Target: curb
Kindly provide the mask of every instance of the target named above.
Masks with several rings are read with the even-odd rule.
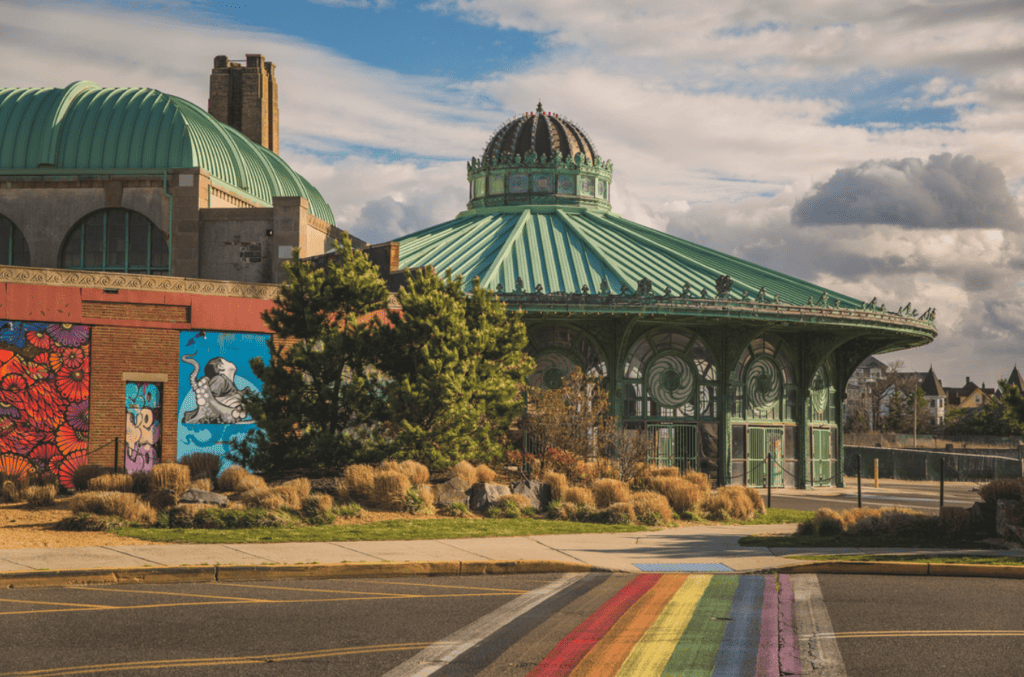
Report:
[[[942,576],[951,577],[979,577],[1024,579],[1024,566],[941,563],[870,561],[824,561],[792,565],[778,568],[779,573],[790,573],[889,575]]]
[[[586,573],[605,569],[580,563],[551,560],[481,560],[483,561],[344,563],[332,564],[276,565],[175,566],[116,569],[88,569],[82,570],[7,572],[0,573],[0,588],[55,587],[74,585],[110,585],[134,583],[192,583],[281,579],[335,579],[395,576],[454,576],[551,573]]]

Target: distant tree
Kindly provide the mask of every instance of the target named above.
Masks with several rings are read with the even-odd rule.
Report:
[[[389,437],[390,457],[415,459],[435,469],[443,469],[462,459],[480,462],[494,461],[502,452],[504,438],[512,424],[521,417],[524,406],[523,389],[535,363],[525,352],[527,337],[520,313],[511,314],[493,292],[483,289],[475,279],[468,295],[464,290],[461,276],[440,278],[430,270],[415,271],[397,295],[401,309],[388,312],[388,325],[382,328],[376,340],[380,370],[383,376],[382,425]]]
[[[242,441],[233,444],[227,458],[268,475],[277,476],[297,471],[316,474],[334,471],[373,450],[366,440],[373,434],[380,405],[381,376],[374,368],[378,347],[379,323],[361,320],[366,314],[386,307],[389,294],[375,267],[362,252],[354,251],[347,235],[334,244],[338,254],[320,267],[299,260],[297,249],[284,267],[288,276],[273,307],[261,315],[268,328],[282,340],[271,342],[269,365],[257,357],[251,363],[255,375],[264,383],[262,391],[245,397],[244,404],[257,425]]]
[[[970,409],[954,408],[946,415],[945,434],[954,435],[1019,436],[1024,435],[1024,397],[1016,386],[1008,385],[1005,380],[999,380],[999,387],[1003,396],[992,398],[979,409]]]
[[[924,392],[920,387],[912,391],[895,386],[886,402],[886,412],[882,419],[881,429],[887,432],[910,434],[915,432],[919,434],[929,434],[933,428],[926,398]]]

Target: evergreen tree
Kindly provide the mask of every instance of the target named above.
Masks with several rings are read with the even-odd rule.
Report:
[[[524,405],[522,391],[534,363],[524,352],[528,338],[519,314],[509,315],[503,303],[475,279],[469,295],[463,289],[462,276],[440,278],[430,270],[414,271],[397,295],[401,310],[388,312],[388,325],[382,328],[379,342],[381,371],[385,375],[383,424],[390,437],[391,457],[414,459],[441,470],[461,459],[487,462],[500,455],[504,433],[521,414]]]
[[[956,409],[951,410],[946,420],[945,432],[950,435],[1020,436],[1024,434],[1024,398],[1017,387],[1006,384],[1006,380],[999,380],[999,386],[1002,392],[1002,397],[994,397],[978,410]]]
[[[338,256],[329,259],[322,268],[299,260],[297,249],[290,262],[283,264],[288,276],[273,307],[261,315],[265,323],[281,340],[270,343],[271,356],[269,366],[256,357],[251,363],[255,375],[263,382],[263,391],[245,398],[247,410],[258,426],[239,443],[235,443],[227,458],[272,476],[300,470],[314,475],[337,469],[365,453],[367,437],[373,433],[375,417],[380,404],[380,376],[373,367],[381,324],[365,318],[368,313],[385,308],[389,294],[375,267],[362,252],[354,251],[347,235],[334,245]]]

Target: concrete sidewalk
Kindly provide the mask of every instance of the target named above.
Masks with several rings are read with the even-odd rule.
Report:
[[[889,554],[915,552],[939,553],[935,550],[765,548],[738,546],[738,540],[748,534],[792,534],[796,525],[685,526],[650,532],[607,534],[584,534],[407,541],[367,541],[247,544],[163,544],[69,548],[0,550],[0,573],[135,569],[150,567],[254,566],[277,565],[407,562],[450,563],[540,561],[590,567],[612,571],[636,572],[652,565],[679,571],[709,570],[746,572],[780,568],[797,563],[786,555],[805,554]],[[955,551],[965,555],[1024,555],[1022,551]]]

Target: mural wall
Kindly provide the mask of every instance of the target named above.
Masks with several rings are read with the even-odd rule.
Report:
[[[73,470],[87,462],[89,424],[90,328],[86,325],[0,321],[0,472],[21,476],[31,472],[52,473],[58,476],[62,485],[70,487]]]
[[[151,470],[153,466],[161,460],[161,440],[162,384],[145,382],[127,382],[125,395],[126,417],[125,448],[125,468],[128,473]]]
[[[231,439],[243,436],[255,425],[242,405],[242,395],[247,392],[258,392],[263,386],[253,373],[249,365],[251,359],[259,357],[269,364],[270,356],[266,334],[227,332],[186,331],[180,333],[180,352],[178,422],[178,456],[199,451],[223,455],[229,447]]]

